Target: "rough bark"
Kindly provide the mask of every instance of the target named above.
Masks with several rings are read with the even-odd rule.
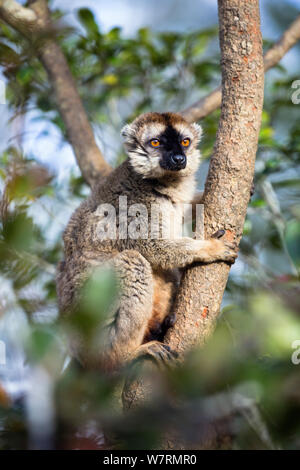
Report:
[[[55,39],[55,32],[51,23],[50,16],[46,0],[34,0],[29,2],[30,8],[23,7],[13,0],[0,0],[0,17],[33,42],[38,51],[39,57],[46,70],[55,95],[56,102],[66,128],[67,137],[73,149],[83,177],[90,185],[101,176],[107,175],[111,169],[96,144],[93,131],[86,114],[64,55]]]
[[[28,36],[39,28],[38,21],[36,14],[30,9],[24,7],[14,0],[0,0],[0,16],[4,21],[10,25],[15,29],[25,35]]]
[[[264,57],[264,68],[265,72],[276,65],[287,52],[291,48],[300,40],[300,14],[296,19],[284,33],[281,37],[266,53]],[[222,98],[221,93],[221,86],[220,86],[204,97],[199,100],[195,103],[184,110],[181,114],[190,122],[198,121],[211,113],[220,107]]]

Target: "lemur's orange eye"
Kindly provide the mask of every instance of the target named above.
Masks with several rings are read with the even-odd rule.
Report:
[[[190,139],[188,138],[186,138],[181,141],[182,146],[186,147],[189,146],[190,142]]]
[[[157,139],[152,139],[151,141],[151,145],[154,147],[158,147],[160,145],[160,141]]]

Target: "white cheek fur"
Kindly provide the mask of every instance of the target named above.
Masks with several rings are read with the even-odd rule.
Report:
[[[144,178],[160,178],[169,173],[161,167],[159,162],[160,160],[159,156],[151,154],[147,154],[143,151],[137,148],[136,150],[128,152],[129,159],[134,170]],[[195,149],[188,153],[187,154],[187,167],[176,174],[183,177],[194,174],[197,170],[199,166],[200,160],[200,153],[198,149]]]
[[[132,166],[134,170],[144,178],[154,178],[163,177],[164,171],[161,167],[159,163],[160,157],[146,154],[138,149],[137,150],[128,152],[129,159]]]

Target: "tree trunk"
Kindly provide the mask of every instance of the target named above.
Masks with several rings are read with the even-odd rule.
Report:
[[[229,240],[239,243],[242,234],[253,178],[263,102],[264,72],[260,26],[259,5],[258,0],[219,0],[219,14],[222,75],[222,97],[221,116],[213,154],[210,164],[204,195],[204,216],[205,234],[207,238],[219,229],[226,230],[225,237]],[[173,329],[169,331],[165,342],[181,353],[196,345],[203,344],[214,328],[219,311],[230,268],[227,263],[220,262],[207,265],[200,265],[192,267],[186,271],[179,290],[175,310],[177,314],[177,321]]]

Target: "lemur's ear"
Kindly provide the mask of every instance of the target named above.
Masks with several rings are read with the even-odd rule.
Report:
[[[133,130],[130,124],[126,124],[121,130],[121,136],[125,138],[126,139],[130,138],[132,136]]]
[[[191,124],[196,133],[196,135],[198,139],[199,142],[202,136],[202,127],[200,125],[196,123],[193,123]]]

